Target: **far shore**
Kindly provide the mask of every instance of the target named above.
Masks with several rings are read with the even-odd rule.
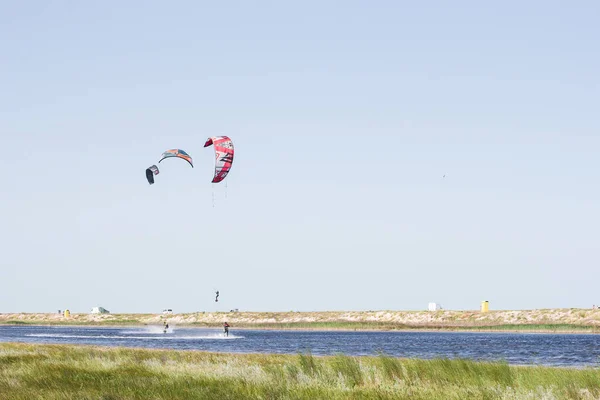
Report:
[[[164,314],[160,313],[118,314],[106,314],[74,313],[67,316],[56,313],[0,313],[0,325],[54,325],[101,326],[144,326],[161,325],[166,322],[173,326],[186,327],[220,328],[225,320],[235,329],[365,331],[436,331],[562,333],[600,333],[600,309],[572,309],[502,310],[485,312],[444,310],[436,311],[337,311],[315,312],[253,312],[247,311],[225,312],[207,312]]]

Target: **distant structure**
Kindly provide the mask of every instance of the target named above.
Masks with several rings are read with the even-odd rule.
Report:
[[[173,314],[173,310],[171,309],[163,309],[163,314],[168,315]]]
[[[489,312],[489,301],[482,301],[481,304],[481,311],[482,313]]]
[[[69,318],[70,316],[70,310],[66,309],[64,312],[64,317]]]
[[[437,311],[442,309],[442,308],[441,304],[436,303],[432,302],[431,301],[428,305],[428,310],[431,311]]]
[[[102,307],[93,307],[91,311],[92,314],[109,314],[110,312]]]

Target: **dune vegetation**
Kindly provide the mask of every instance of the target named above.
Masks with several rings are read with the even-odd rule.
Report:
[[[355,357],[343,356],[315,357],[309,354],[287,355],[227,354],[190,351],[155,350],[56,345],[39,345],[2,343],[0,347],[0,398],[13,399],[237,399],[506,399],[597,399],[600,395],[600,374],[597,369],[578,369],[510,366],[504,363],[441,359],[427,360],[393,358],[382,355],[378,357]]]

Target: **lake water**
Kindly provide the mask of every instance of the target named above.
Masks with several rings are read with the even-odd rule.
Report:
[[[444,357],[451,358],[465,358],[475,360],[503,360],[514,365],[544,365],[582,367],[589,366],[600,367],[600,335],[584,334],[546,334],[423,332],[366,332],[314,331],[240,330],[232,328],[229,337],[224,337],[221,329],[185,328],[172,327],[167,333],[163,333],[162,327],[84,327],[62,326],[0,326],[0,342],[49,343],[172,349],[238,353],[269,353],[292,354],[309,351],[315,355],[331,355],[339,353],[350,355],[377,355],[381,352],[390,356],[427,359]]]

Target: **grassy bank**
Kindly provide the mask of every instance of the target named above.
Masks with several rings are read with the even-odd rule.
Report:
[[[541,367],[515,367],[502,363],[481,363],[463,360],[408,360],[385,357],[313,357],[307,354],[294,356],[274,355],[238,355],[183,351],[101,348],[78,346],[11,344],[0,344],[0,398],[23,399],[275,399],[481,399],[587,399],[598,398],[600,394],[600,373],[595,369],[578,370]]]

